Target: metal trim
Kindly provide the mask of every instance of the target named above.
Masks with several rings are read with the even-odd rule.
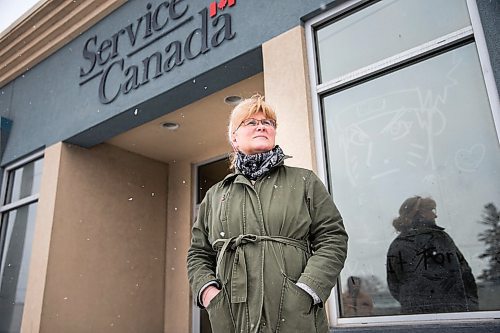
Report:
[[[2,180],[0,192],[0,213],[4,213],[2,212],[13,209],[11,208],[7,208],[12,206],[13,204],[17,204],[17,202],[8,204],[7,205],[3,205],[7,191],[8,181],[8,177],[9,173],[18,168],[22,167],[22,166],[38,159],[43,158],[44,154],[44,150],[41,150],[28,156],[16,162],[5,167],[3,171]],[[28,198],[34,197],[34,195],[27,197]],[[26,197],[20,201],[23,202],[22,200],[26,199]],[[38,196],[38,194],[35,195]]]
[[[330,80],[317,86],[317,94],[323,94],[341,87],[354,81],[360,80],[391,68],[397,67],[403,64],[424,56],[430,53],[438,51],[447,47],[452,44],[457,43],[473,36],[473,30],[471,26],[469,26],[420,45],[391,57],[382,60],[364,67],[355,71]]]
[[[404,325],[415,325],[416,322],[423,325],[428,324],[435,324],[437,323],[442,324],[444,320],[452,321],[454,323],[466,321],[475,321],[483,319],[491,319],[498,318],[499,312],[497,311],[478,311],[474,312],[439,313],[429,314],[401,315],[368,317],[344,318],[338,318],[338,326],[347,326],[352,327],[357,326],[361,326],[365,327],[370,326],[380,326],[380,324],[397,325],[399,326]],[[393,320],[397,317],[397,321]]]
[[[325,144],[323,136],[323,129],[321,115],[321,111],[317,89],[317,83],[318,81],[316,55],[315,41],[313,27],[314,23],[308,21],[305,25],[305,33],[308,65],[309,75],[313,124],[313,129],[316,152],[317,176],[326,184],[327,178],[325,151]]]
[[[30,196],[29,196],[16,201],[12,203],[7,204],[0,207],[0,213],[4,213],[18,208],[22,206],[28,205],[39,200],[39,194],[35,194]]]
[[[40,150],[40,151],[34,153],[20,160],[9,165],[5,166],[5,171],[8,172],[14,169],[16,169],[37,159],[44,156],[44,150]]]
[[[478,8],[475,0],[466,0],[467,5],[471,22],[474,32],[475,40],[479,58],[480,65],[482,69],[486,90],[490,104],[492,114],[498,140],[500,145],[500,101],[495,79],[489,55],[483,28],[481,22]]]

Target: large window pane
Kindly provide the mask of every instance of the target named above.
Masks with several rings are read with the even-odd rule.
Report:
[[[1,232],[1,238],[3,241],[3,246],[1,250],[0,281],[0,332],[19,332],[20,328],[28,277],[28,273],[31,254],[36,208],[36,203],[25,206],[5,214],[3,216]]]
[[[465,0],[383,0],[340,20],[336,21],[317,31],[319,72],[320,82],[325,82],[376,62],[470,25],[470,21]]]
[[[342,303],[340,312],[343,317],[405,313],[450,312],[478,310],[500,310],[500,281],[498,213],[500,206],[500,151],[475,45],[472,43],[335,94],[323,98],[325,127],[332,188],[350,235],[350,251],[341,278]],[[393,220],[398,220],[399,232],[393,226]]]
[[[7,192],[5,204],[11,203],[24,198],[30,196],[39,192],[40,182],[43,164],[43,159],[39,159],[27,164],[20,168],[10,173],[7,186]]]

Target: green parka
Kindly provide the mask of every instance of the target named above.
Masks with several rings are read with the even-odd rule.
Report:
[[[344,264],[347,250],[347,237],[341,217],[324,185],[311,170],[280,165],[253,183],[241,174],[235,173],[229,175],[209,190],[200,206],[198,216],[192,230],[192,240],[187,259],[189,280],[195,297],[207,282],[216,280],[222,290],[210,303],[207,308],[214,333],[241,332],[328,332],[326,312],[322,303],[313,306],[312,297],[294,283],[301,282],[311,287],[324,303],[329,295]]]

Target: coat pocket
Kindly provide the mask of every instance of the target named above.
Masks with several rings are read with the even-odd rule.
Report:
[[[291,280],[285,277],[283,283],[280,308],[279,321],[277,325],[279,332],[316,332],[315,318],[315,314],[312,297],[306,292],[299,287]]]
[[[217,333],[229,332],[234,328],[230,307],[228,300],[227,294],[224,288],[214,297],[206,308],[207,312],[208,312],[212,330],[212,332]]]

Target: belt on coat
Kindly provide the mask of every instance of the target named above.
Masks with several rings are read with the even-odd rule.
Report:
[[[232,238],[222,239],[218,239],[211,245],[215,250],[219,251],[216,268],[216,276],[225,286],[227,282],[221,275],[221,266],[225,264],[226,256],[229,251],[235,251],[235,256],[233,262],[231,273],[231,303],[241,303],[247,301],[247,267],[243,249],[243,245],[251,243],[253,244],[265,241],[275,242],[296,247],[309,254],[309,245],[307,241],[280,236],[262,236],[251,234],[243,234]],[[222,268],[222,272],[226,271]]]

